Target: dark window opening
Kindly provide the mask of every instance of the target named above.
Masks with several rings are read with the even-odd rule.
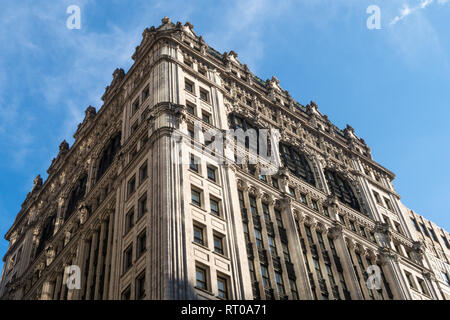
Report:
[[[119,133],[111,139],[108,145],[105,150],[104,150],[98,166],[96,177],[97,182],[98,181],[106,171],[112,163],[116,154],[120,147],[121,133]]]
[[[329,188],[331,193],[338,197],[339,200],[346,205],[358,211],[361,211],[360,205],[350,185],[341,175],[334,171],[325,168],[325,174]]]
[[[290,146],[280,143],[280,155],[283,165],[289,169],[289,171],[306,182],[313,186],[316,186],[316,183],[312,169],[305,155],[301,152],[297,151],[295,147]]]
[[[65,222],[76,209],[77,205],[83,198],[85,196],[87,179],[87,174],[83,174],[79,179],[76,185],[73,189],[70,195],[67,207],[64,218]]]

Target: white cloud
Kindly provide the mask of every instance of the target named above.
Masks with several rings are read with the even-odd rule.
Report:
[[[400,14],[396,16],[391,20],[390,25],[393,25],[400,21],[404,19],[408,16],[415,12],[426,8],[431,5],[434,1],[435,0],[420,0],[420,2],[418,5],[411,7],[407,4],[403,4],[403,6],[400,10]],[[449,0],[437,0],[438,4],[442,5],[446,4]]]

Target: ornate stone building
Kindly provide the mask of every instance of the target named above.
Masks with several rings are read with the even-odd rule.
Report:
[[[85,118],[76,131],[74,145],[62,142],[57,156],[51,163],[45,183],[39,175],[5,238],[11,243],[4,257],[5,264],[0,284],[0,296],[4,299],[377,299],[448,299],[448,290],[444,293],[442,276],[438,279],[425,247],[429,241],[411,227],[410,216],[418,217],[404,208],[392,184],[395,175],[373,160],[370,149],[350,126],[342,130],[333,125],[313,101],[304,106],[294,100],[275,77],[265,81],[252,74],[233,51],[221,54],[210,47],[195,33],[191,24],[173,23],[165,17],[160,26],[145,29],[142,41],[133,55],[134,64],[127,73],[117,68],[102,98],[104,103],[98,112],[91,106],[87,108]],[[213,143],[208,131],[224,132],[230,129],[257,129],[272,128],[268,137],[275,165],[244,144],[225,144],[224,152],[205,153]],[[435,227],[440,248],[444,249],[448,276],[448,233]],[[374,269],[379,271],[375,288],[368,286]],[[412,292],[406,271],[415,277],[416,286]],[[263,174],[266,168],[275,169],[274,174]],[[246,161],[237,161],[236,154],[242,155]]]

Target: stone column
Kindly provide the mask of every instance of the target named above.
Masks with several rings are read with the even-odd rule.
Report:
[[[62,282],[63,276],[60,270],[57,275],[55,288],[53,296],[53,300],[59,300],[62,286],[63,284]]]
[[[99,299],[99,291],[100,281],[104,260],[104,258],[102,253],[103,251],[104,240],[106,228],[106,219],[102,219],[101,223],[100,232],[99,244],[99,248],[97,256],[97,266],[95,271],[96,273],[94,292],[92,293],[94,297],[94,301]]]
[[[336,222],[330,233],[334,240],[334,242],[338,256],[340,257],[343,269],[344,278],[348,287],[352,300],[363,300],[364,298],[359,286],[357,284],[358,280],[355,273],[353,269],[353,265],[350,254],[348,250],[343,236],[341,223]]]
[[[94,293],[92,292],[91,291],[91,284],[93,280],[94,272],[95,272],[94,267],[95,252],[97,244],[98,236],[98,231],[96,230],[93,232],[89,263],[88,275],[87,280],[85,285],[86,287],[86,300],[89,300]]]
[[[289,230],[293,232],[287,232],[288,238],[288,245],[291,255],[292,262],[296,275],[296,281],[299,286],[298,287],[300,299],[311,300],[313,299],[313,295],[310,286],[308,278],[308,273],[306,267],[306,262],[302,253],[302,249],[299,235],[297,229],[297,223],[299,223],[299,227],[301,230],[302,225],[295,219],[302,220],[302,218],[294,213],[292,207],[292,199],[287,197],[281,202],[282,208],[282,213],[283,219],[286,223],[286,230]]]
[[[55,285],[53,281],[47,280],[43,283],[41,295],[41,300],[52,300],[53,296],[54,286]]]
[[[113,232],[114,216],[114,210],[111,210],[109,217],[108,233],[107,246],[106,258],[104,282],[103,295],[102,299],[105,300],[109,298],[109,282],[111,271],[111,265],[112,243]]]

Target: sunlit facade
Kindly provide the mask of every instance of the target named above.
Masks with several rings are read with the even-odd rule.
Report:
[[[221,54],[210,47],[195,33],[191,24],[174,23],[164,17],[161,26],[144,29],[142,41],[133,55],[134,64],[127,73],[117,68],[102,98],[104,104],[98,111],[90,105],[74,136],[75,141],[71,147],[64,141],[48,170],[48,177],[44,182],[39,175],[5,238],[11,243],[4,257],[5,264],[0,284],[0,298],[7,299],[83,300],[120,299],[310,299],[329,300],[449,299],[444,276],[436,280],[436,269],[448,271],[448,233],[439,228],[439,246],[447,244],[439,257],[446,267],[434,268],[424,248],[428,239],[419,236],[411,225],[410,213],[402,204],[392,184],[395,175],[373,160],[370,149],[349,125],[343,130],[334,126],[313,101],[305,106],[295,101],[274,77],[265,81],[255,76],[233,51]],[[271,129],[270,142],[275,143],[270,150],[275,162],[259,157],[246,144],[226,145],[223,153],[207,152],[212,140],[205,131],[224,132],[231,129],[254,130]],[[79,267],[80,289],[67,286],[73,274],[65,273],[69,266]],[[379,271],[375,288],[369,285],[374,268]],[[274,174],[262,174],[266,168],[274,168]],[[412,291],[409,280],[412,276],[415,285]],[[238,153],[245,161],[236,161]]]

